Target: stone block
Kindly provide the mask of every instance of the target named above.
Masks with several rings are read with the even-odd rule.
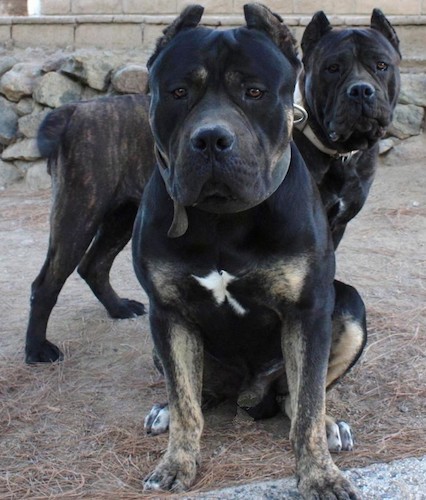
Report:
[[[82,86],[77,82],[72,80],[66,76],[55,72],[51,72],[44,75],[40,80],[34,91],[33,96],[38,103],[46,105],[50,107],[55,108],[67,103],[80,100],[82,92]]]
[[[0,3],[0,16],[27,16],[27,0],[2,0]]]
[[[163,25],[145,24],[143,28],[143,47],[148,53],[152,53],[156,45],[156,42],[159,37],[163,35],[163,29],[166,27]]]
[[[401,90],[399,98],[399,102],[403,104],[414,104],[418,106],[426,107],[426,74],[422,73],[414,74],[409,73],[407,74],[401,74]]]
[[[393,15],[420,15],[421,11],[421,0],[403,0],[405,1],[393,2],[383,2],[381,5],[381,9],[386,16]],[[378,6],[377,0],[355,0],[355,7],[352,14],[371,14],[372,10]]]
[[[416,106],[412,104],[398,104],[395,109],[392,123],[388,130],[388,134],[399,138],[400,139],[405,139],[411,136],[418,135],[421,133],[425,111],[423,107]]]
[[[111,81],[113,87],[117,92],[124,93],[144,93],[147,86],[148,74],[145,66],[134,64],[128,64],[117,69],[112,76]]]
[[[4,160],[20,160],[33,161],[39,159],[41,156],[38,148],[36,139],[33,138],[29,139],[24,139],[9,146],[2,152],[1,158]]]
[[[34,109],[34,102],[32,98],[30,97],[24,97],[17,103],[16,107],[16,111],[18,115],[19,116],[23,116],[32,113]]]
[[[233,0],[205,0],[201,2],[205,9],[204,15],[216,14],[220,13],[222,14],[229,13],[233,12]],[[190,0],[177,0],[177,12],[179,12],[185,7],[191,4],[194,4],[194,2]],[[241,14],[243,14],[243,10],[241,8]]]
[[[11,56],[5,56],[0,59],[0,77],[5,73],[11,69],[18,61],[15,57]]]
[[[311,16],[317,11],[322,10],[328,15],[334,14],[334,0],[293,0],[293,7],[292,14],[303,14]],[[351,2],[340,2],[348,6],[345,10],[351,9]],[[279,11],[284,14],[286,9],[283,4]]]
[[[40,11],[41,15],[65,15],[71,13],[71,0],[40,0]]]
[[[50,112],[49,108],[42,111],[29,114],[22,117],[18,120],[18,127],[19,133],[28,138],[35,138],[41,123],[46,116]]]
[[[178,12],[176,4],[176,0],[157,0],[155,3],[151,0],[123,0],[123,12],[126,14],[175,14]]]
[[[11,103],[6,99],[0,96],[0,144],[7,145],[11,143],[15,137],[17,130],[18,116],[16,112],[16,105]]]
[[[99,57],[99,55],[90,55],[79,54],[70,57],[64,61],[60,67],[60,71],[74,79],[76,79],[96,90],[102,91],[106,91],[110,81],[110,77],[113,67],[109,60],[110,58],[106,55]]]
[[[14,42],[17,47],[63,47],[72,46],[74,41],[74,26],[71,24],[16,24],[12,26],[12,37]]]
[[[121,0],[72,0],[71,7],[71,12],[74,14],[122,14],[122,4]]]
[[[262,1],[268,8],[274,12],[281,14],[283,13],[291,14],[293,9],[292,7],[292,3],[285,4],[279,0],[271,0],[266,3]],[[246,3],[250,3],[246,0],[234,0],[233,7],[232,11],[228,11],[242,16],[242,20],[244,15],[243,7]]]
[[[413,25],[409,26],[396,26],[396,30],[400,41],[400,48],[402,55],[402,66],[410,66],[416,63],[416,61],[425,61],[425,49],[424,38],[425,26],[421,25],[417,26]]]
[[[51,187],[51,178],[47,171],[47,161],[43,159],[35,162],[28,167],[25,178],[25,182],[28,188],[32,190],[47,189]]]
[[[0,25],[0,43],[7,43],[11,41],[12,40],[11,33],[11,25],[7,24],[3,25]]]
[[[8,100],[18,102],[22,97],[31,95],[36,85],[38,80],[41,76],[40,64],[27,62],[23,62],[14,65],[11,69],[2,76],[0,80],[0,92],[6,96]]]
[[[21,179],[23,175],[17,167],[13,163],[0,160],[0,189],[5,189],[5,188]]]
[[[141,47],[142,41],[142,29],[140,24],[128,24],[124,23],[116,24],[97,24],[85,23],[77,26],[75,36],[75,47],[93,47],[115,49]]]

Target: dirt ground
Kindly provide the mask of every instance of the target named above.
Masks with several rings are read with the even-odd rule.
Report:
[[[50,192],[29,192],[19,186],[0,192],[0,294],[1,298],[0,363],[0,499],[71,498],[133,499],[150,497],[142,493],[141,482],[167,447],[167,436],[152,438],[144,435],[143,418],[154,402],[165,400],[165,386],[152,364],[150,335],[146,316],[132,320],[111,320],[79,276],[73,273],[64,287],[49,323],[48,338],[59,345],[65,354],[65,362],[46,366],[26,366],[23,361],[24,338],[29,308],[30,284],[40,270],[47,249]],[[329,394],[328,412],[350,421],[356,434],[356,450],[335,456],[336,462],[342,468],[426,454],[426,324],[425,316],[426,294],[426,140],[425,135],[406,141],[383,158],[365,210],[351,224],[338,252],[338,278],[356,286],[363,296],[368,308],[369,342],[362,359],[347,378]],[[205,490],[257,480],[282,477],[293,474],[294,462],[288,439],[288,420],[282,416],[256,423],[242,413],[234,414],[233,408],[224,406],[208,412],[202,443],[202,465],[194,490]],[[112,281],[120,295],[147,301],[133,274],[130,249],[126,248],[114,264]]]

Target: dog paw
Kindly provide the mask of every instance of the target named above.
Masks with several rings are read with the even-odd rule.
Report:
[[[307,500],[333,499],[334,500],[361,500],[361,495],[357,490],[339,471],[331,475],[327,474],[322,474],[313,478],[301,479],[298,484],[298,488],[303,498]]]
[[[25,362],[28,364],[42,363],[46,363],[58,361],[62,361],[64,357],[63,354],[57,346],[47,340],[45,341],[35,347],[31,346],[27,346],[26,349]]]
[[[146,313],[145,306],[141,303],[137,301],[128,299],[120,299],[118,303],[112,308],[108,308],[108,312],[111,317],[117,319],[121,319],[134,318],[138,316],[144,315]]]
[[[352,451],[354,447],[354,442],[352,430],[348,423],[342,420],[339,420],[335,423],[338,425],[342,444],[342,451]]]
[[[149,413],[145,418],[144,422],[144,426],[146,433],[152,435],[156,435],[167,432],[169,428],[169,424],[170,418],[168,404],[155,404]]]
[[[194,455],[185,453],[181,451],[175,454],[166,454],[165,458],[160,463],[156,468],[144,481],[144,491],[171,491],[177,493],[185,491],[193,484],[196,475],[197,467],[197,461]]]
[[[326,417],[326,432],[329,452],[352,451],[354,446],[353,434],[351,428],[348,423],[342,420],[335,421],[330,417]]]

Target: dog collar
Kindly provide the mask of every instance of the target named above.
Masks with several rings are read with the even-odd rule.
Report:
[[[297,81],[294,94],[294,109],[301,114],[301,118],[295,121],[294,124],[295,128],[302,132],[309,141],[319,150],[335,159],[340,159],[344,163],[350,161],[359,150],[355,150],[345,153],[341,153],[337,150],[326,147],[314,132],[310,125],[307,122],[308,118],[308,114],[303,105],[303,100],[299,85]]]
[[[345,163],[351,160],[355,154],[359,152],[359,150],[355,150],[345,153],[341,153],[325,146],[316,135],[308,123],[303,126],[299,127],[296,123],[295,127],[302,132],[309,141],[318,149],[322,152],[330,156],[335,159],[340,159],[344,163]]]

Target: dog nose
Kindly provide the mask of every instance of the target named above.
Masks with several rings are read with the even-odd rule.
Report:
[[[375,88],[368,83],[364,82],[358,82],[360,83],[355,83],[350,86],[347,90],[347,94],[349,98],[356,101],[369,100],[373,99],[375,95]]]
[[[235,136],[226,128],[217,124],[216,126],[202,127],[194,132],[190,139],[193,150],[197,152],[208,153],[224,153],[231,150],[235,140]]]

